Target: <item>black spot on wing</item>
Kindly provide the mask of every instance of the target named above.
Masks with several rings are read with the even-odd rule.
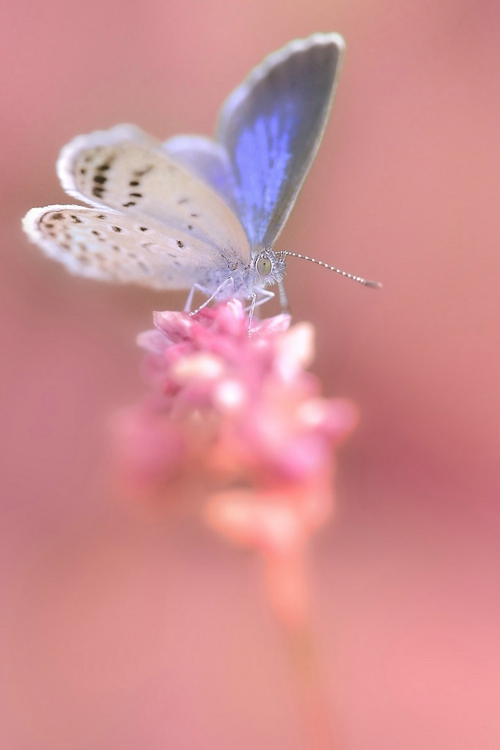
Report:
[[[153,169],[153,165],[146,165],[146,166],[133,172],[134,179],[129,181],[129,187],[138,188],[141,184],[141,178]],[[128,197],[136,199],[139,198],[143,198],[143,193],[137,190],[132,190],[134,191],[129,192]],[[137,200],[129,200],[130,201],[121,204],[124,208],[131,207],[137,205]]]
[[[133,175],[137,178],[138,178],[142,177],[149,172],[154,168],[154,165],[148,165],[143,168],[139,170],[134,170]]]
[[[101,200],[106,190],[105,185],[108,179],[106,172],[111,168],[114,159],[111,157],[96,165],[92,177],[92,195]],[[90,162],[93,156],[89,155],[84,158],[84,162]]]

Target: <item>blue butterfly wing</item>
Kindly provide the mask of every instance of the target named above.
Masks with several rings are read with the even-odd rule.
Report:
[[[293,41],[280,50],[268,56],[229,97],[222,108],[216,138],[227,150],[233,173],[235,199],[239,216],[254,251],[262,247],[271,247],[284,225],[319,146],[327,121],[340,70],[344,47],[343,39],[338,34],[315,34],[307,39]]]

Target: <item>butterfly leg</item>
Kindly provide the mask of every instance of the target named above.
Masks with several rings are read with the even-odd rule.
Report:
[[[250,334],[252,322],[255,312],[256,308],[260,307],[263,304],[271,299],[275,296],[274,292],[266,289],[261,289],[256,292],[252,294],[251,301],[249,305],[245,309],[246,312],[248,312],[248,316],[249,324],[248,329]]]
[[[244,310],[248,312],[248,333],[250,337],[251,331],[252,323],[257,302],[257,295],[258,294],[254,293],[251,298],[251,302],[249,306]]]
[[[245,311],[253,314],[254,309],[260,306],[274,297],[275,293],[269,290],[265,289],[260,289],[252,295],[250,304],[245,308]]]
[[[196,283],[194,283],[190,291],[185,304],[184,308],[184,312],[191,312],[191,308],[193,300],[194,294],[197,290],[210,297],[210,292],[203,287]]]
[[[191,289],[185,307],[186,312],[193,316],[209,305],[212,301],[216,300],[223,290],[234,288],[234,278],[229,277],[212,293],[207,288],[195,283]],[[197,290],[207,295],[206,301],[193,311],[189,313],[194,293]]]
[[[289,313],[289,309],[288,300],[286,292],[283,281],[281,279],[278,283],[278,289],[279,297],[282,313]]]

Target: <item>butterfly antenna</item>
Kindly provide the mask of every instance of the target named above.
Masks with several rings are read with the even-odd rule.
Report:
[[[291,256],[313,262],[325,268],[364,285],[371,288],[381,288],[382,284],[381,283],[365,279],[337,268],[331,265],[305,255],[288,251],[282,251],[279,253],[285,256]]]

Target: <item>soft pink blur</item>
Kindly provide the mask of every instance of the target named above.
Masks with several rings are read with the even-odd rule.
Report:
[[[261,57],[294,37],[335,29],[347,38],[347,57],[332,118],[317,161],[278,247],[303,252],[384,283],[381,293],[364,289],[292,258],[286,282],[295,320],[311,320],[318,328],[317,366],[326,395],[352,397],[361,410],[361,425],[340,454],[340,505],[336,521],[316,542],[311,562],[317,618],[331,703],[345,750],[492,750],[499,747],[500,661],[500,471],[500,6],[491,0],[369,0],[244,2],[171,0],[4,2],[0,10],[3,245],[0,300],[4,341],[1,370],[3,431],[1,448],[2,612],[0,619],[1,702],[0,741],[1,750],[302,750],[286,653],[266,605],[256,560],[231,548],[195,522],[152,519],[120,503],[108,480],[108,422],[115,408],[136,400],[142,392],[135,334],[151,325],[151,310],[182,306],[183,296],[113,288],[68,276],[22,237],[19,218],[32,206],[66,201],[53,171],[59,149],[73,136],[127,120],[162,138],[180,132],[211,132],[222,100]]]

